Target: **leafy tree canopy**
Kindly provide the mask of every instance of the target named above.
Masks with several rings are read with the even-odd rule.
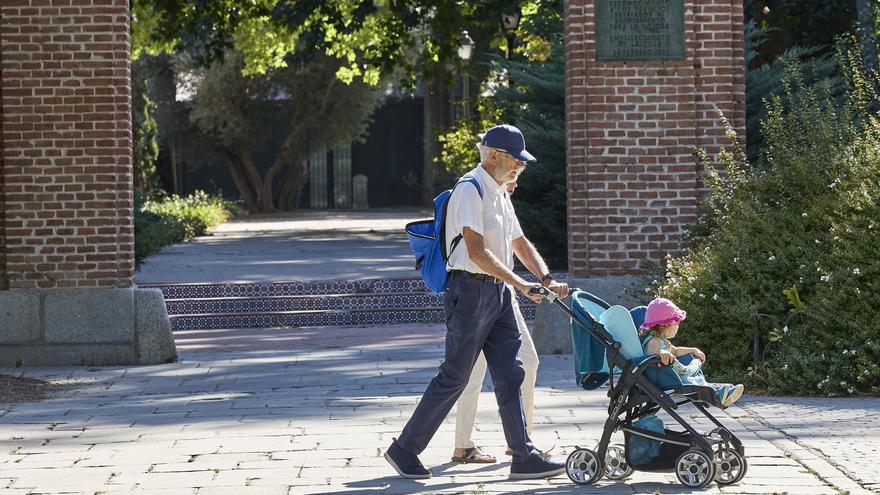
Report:
[[[133,56],[185,50],[195,54],[201,65],[208,65],[231,50],[243,55],[243,75],[261,74],[270,69],[284,67],[297,57],[309,57],[318,50],[345,62],[336,73],[346,83],[358,78],[375,85],[385,74],[402,74],[414,84],[417,73],[432,64],[457,61],[462,30],[468,30],[480,49],[500,45],[503,39],[500,27],[500,14],[512,9],[510,0],[488,0],[474,3],[455,0],[303,0],[294,2],[282,0],[253,0],[246,2],[231,0],[203,0],[191,2],[179,2],[175,0],[135,0],[132,9],[132,34]],[[528,11],[532,2],[523,2],[523,10]]]
[[[240,195],[250,211],[259,212],[295,209],[300,188],[307,178],[306,163],[309,156],[338,144],[356,140],[364,133],[370,115],[378,100],[378,90],[360,81],[344,84],[334,76],[340,65],[335,58],[319,55],[306,62],[292,63],[283,68],[272,69],[261,75],[244,76],[241,54],[230,52],[207,68],[203,68],[183,54],[176,57],[155,57],[154,66],[157,106],[157,119],[168,141],[174,141],[177,155],[192,166],[225,163]],[[257,165],[260,155],[272,160],[264,174]],[[189,95],[186,99],[179,95],[175,80],[188,82],[184,89]]]

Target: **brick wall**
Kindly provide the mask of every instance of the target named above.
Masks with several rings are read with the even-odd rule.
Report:
[[[4,180],[4,171],[3,162],[0,160],[0,290],[8,289],[8,278],[6,272],[5,236],[5,207],[3,198],[5,189]],[[2,131],[0,131],[0,157],[2,157],[3,152]],[[0,106],[0,121],[2,121],[2,106]],[[0,101],[2,101],[2,90],[0,90]]]
[[[667,253],[678,253],[685,226],[696,220],[699,197],[704,190],[694,150],[698,146],[713,152],[729,142],[714,109],[718,107],[731,122],[744,143],[745,91],[742,2],[723,0],[685,1],[685,59],[672,61],[596,62],[593,0],[569,0],[565,3],[567,168],[568,191],[569,271],[576,276],[632,275],[644,272],[647,261],[661,261]]]
[[[130,102],[130,62],[128,0],[3,0],[0,10],[0,56],[2,63],[2,179],[4,183],[0,227],[6,229],[0,246],[5,253],[5,272],[0,273],[10,288],[99,287],[129,287],[133,280],[132,170]]]

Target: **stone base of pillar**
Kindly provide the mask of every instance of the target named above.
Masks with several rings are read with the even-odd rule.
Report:
[[[126,288],[122,289],[44,289],[0,291],[0,367],[14,366],[101,365],[158,364],[176,361],[177,354],[162,293],[157,289]]]
[[[568,354],[572,353],[570,326],[570,319],[562,309],[544,300],[536,309],[536,313],[532,331],[532,335],[538,354]],[[570,278],[564,280],[572,287],[582,289],[595,295],[612,305],[620,304],[628,308],[640,304],[632,292],[642,289],[641,285],[644,281],[643,277],[627,276],[612,276],[614,277]],[[570,306],[570,298],[563,301]]]

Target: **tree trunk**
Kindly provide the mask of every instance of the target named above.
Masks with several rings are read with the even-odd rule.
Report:
[[[298,207],[300,194],[302,187],[308,179],[308,161],[305,159],[299,159],[293,161],[285,173],[278,203],[281,210],[288,211],[293,211]]]
[[[424,117],[423,122],[423,160],[422,183],[422,205],[431,206],[434,198],[435,164],[434,160],[440,153],[440,147],[438,139],[438,134],[447,128],[449,119],[448,90],[445,82],[445,71],[442,65],[434,64],[425,72],[425,92],[423,100]]]
[[[271,189],[267,194],[265,190],[265,185],[251,157],[250,149],[246,146],[241,146],[239,150],[240,163],[242,164],[243,171],[251,189],[254,193],[255,200],[257,207],[259,213],[271,213],[275,211],[272,199]]]
[[[263,180],[263,193],[270,201],[276,211],[281,209],[280,198],[276,198],[274,188],[274,177],[281,171],[288,160],[287,155],[288,148],[285,144],[278,154],[275,161],[268,170]]]
[[[251,212],[255,212],[259,211],[255,196],[242,172],[241,167],[236,157],[231,153],[225,152],[224,154],[229,172],[242,199],[245,203],[247,209]]]
[[[182,194],[180,192],[178,176],[178,165],[177,158],[175,141],[174,137],[171,137],[170,148],[171,160],[173,191],[174,194],[178,195]]]
[[[281,156],[283,163],[289,165],[283,175],[280,190],[275,202],[279,210],[286,211],[292,211],[298,208],[302,188],[308,179],[308,159],[291,159],[289,144],[284,144]],[[325,118],[325,113],[330,105],[334,88],[340,81],[334,77],[329,82],[323,90],[323,94],[320,98],[320,110],[302,119],[298,119],[296,124],[288,134],[286,143],[302,141],[292,138],[297,136],[311,125],[312,121],[319,121]],[[270,169],[267,175],[273,176],[281,171],[282,167],[277,170]]]

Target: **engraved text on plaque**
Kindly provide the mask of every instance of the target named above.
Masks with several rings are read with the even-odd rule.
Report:
[[[684,59],[684,0],[597,0],[595,8],[596,43],[596,59],[600,61],[627,60],[671,60]]]

